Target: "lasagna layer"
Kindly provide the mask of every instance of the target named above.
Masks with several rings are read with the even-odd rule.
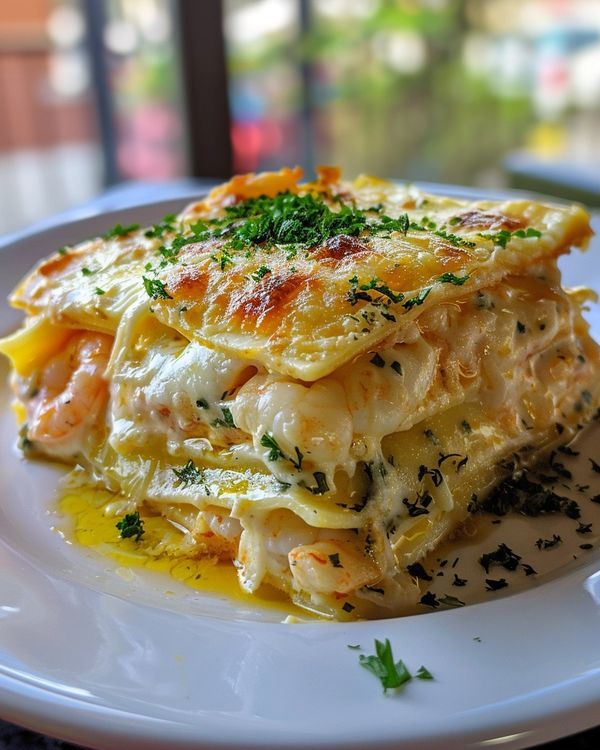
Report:
[[[584,244],[590,232],[583,210],[522,201],[465,203],[367,178],[343,184],[335,171],[322,170],[317,182],[299,185],[295,170],[235,179],[177,217],[167,217],[147,231],[124,226],[43,261],[18,287],[12,300],[29,314],[23,329],[0,343],[0,349],[12,359],[24,449],[82,467],[88,481],[98,481],[115,492],[115,520],[128,513],[161,514],[174,530],[151,549],[152,554],[215,556],[236,565],[242,587],[253,592],[266,582],[283,590],[298,604],[334,617],[385,616],[409,611],[422,594],[407,568],[461,528],[474,495],[483,495],[517,466],[528,465],[557,442],[564,442],[597,410],[599,353],[579,310],[590,294],[562,290],[555,258],[574,244]]]
[[[556,257],[573,246],[584,246],[592,231],[582,208],[545,205],[526,200],[466,202],[422,193],[412,189],[364,177],[351,184],[323,180],[298,186],[297,173],[289,172],[263,182],[262,188],[272,200],[254,198],[258,205],[239,200],[254,193],[250,178],[191,207],[156,237],[135,229],[125,234],[91,240],[43,262],[16,290],[11,301],[32,315],[43,313],[59,324],[113,333],[126,309],[147,297],[142,280],[144,273],[154,296],[153,308],[156,318],[187,338],[234,356],[259,361],[266,369],[308,381],[317,380],[410,325],[427,308],[463,297],[463,286],[473,291],[496,283],[506,275],[523,273],[535,262]],[[321,222],[313,233],[309,221]],[[291,226],[277,220],[283,215]]]

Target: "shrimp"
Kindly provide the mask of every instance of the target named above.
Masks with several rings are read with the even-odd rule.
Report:
[[[236,425],[245,432],[255,436],[255,447],[260,448],[259,438],[267,433],[272,436],[286,456],[296,456],[296,450],[300,450],[315,465],[321,467],[342,467],[347,461],[353,437],[351,416],[347,408],[344,392],[340,384],[328,377],[307,386],[281,379],[277,376],[258,373],[243,385],[230,408]],[[264,455],[268,466],[271,461]]]
[[[84,331],[75,333],[60,352],[49,359],[38,377],[34,394],[26,402],[28,430],[28,438],[45,446],[62,446],[80,440],[88,427],[97,422],[98,417],[108,398],[108,385],[104,375],[111,352],[113,338],[107,335],[94,332]]]
[[[381,573],[373,561],[361,555],[347,543],[331,540],[298,546],[290,551],[288,557],[291,571],[295,584],[303,590],[327,594],[349,594],[365,585],[374,583],[381,578]]]

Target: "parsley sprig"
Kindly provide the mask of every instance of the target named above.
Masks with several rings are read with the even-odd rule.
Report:
[[[371,292],[376,292],[382,295],[394,303],[398,303],[404,299],[404,294],[393,292],[390,288],[376,277],[372,278],[369,282],[361,284],[356,275],[348,280],[351,288],[347,295],[347,299],[353,306],[360,300],[372,302],[373,298]]]
[[[439,276],[437,280],[442,283],[450,283],[454,285],[462,285],[469,279],[468,275],[461,276],[457,276],[453,273],[447,272]]]
[[[173,299],[166,289],[166,285],[158,279],[150,279],[146,276],[142,276],[144,287],[149,297],[153,299]]]
[[[310,194],[300,196],[289,192],[279,194],[271,198],[263,197],[247,200],[226,208],[227,217],[232,220],[224,229],[224,234],[229,240],[233,248],[239,250],[253,245],[298,244],[308,247],[319,245],[331,237],[342,234],[357,236],[367,227],[367,214],[350,204],[340,203],[339,210],[334,211],[323,201]]]
[[[221,411],[223,416],[224,417],[215,419],[211,424],[211,426],[230,428],[236,428],[232,413],[228,407],[221,407]]]
[[[491,240],[495,245],[506,249],[507,244],[515,237],[518,238],[539,238],[543,235],[540,231],[532,227],[528,227],[527,229],[518,229],[514,231],[502,230],[496,233],[478,233],[480,237]]]
[[[162,220],[155,224],[149,229],[144,232],[144,236],[150,238],[162,238],[163,235],[168,232],[174,232],[176,228],[175,222],[177,218],[175,213],[165,215]]]
[[[191,484],[199,484],[204,482],[204,474],[202,470],[197,467],[192,459],[189,459],[185,465],[180,469],[173,468],[172,471],[177,478],[178,483],[184,487],[184,488]]]
[[[375,655],[359,655],[359,664],[375,675],[380,680],[385,694],[390,689],[398,689],[414,677],[401,659],[395,662],[389,638],[383,642],[375,639]],[[423,680],[434,680],[433,675],[422,665],[414,676]]]
[[[268,457],[269,461],[275,461],[281,458],[285,458],[284,454],[273,436],[266,433],[261,436],[260,442],[261,446],[269,449]]]
[[[140,517],[140,515],[137,511],[130,514],[126,514],[123,519],[116,524],[116,528],[119,530],[121,539],[135,537],[135,541],[139,541],[145,532],[144,527],[144,522]]]
[[[263,196],[242,201],[226,208],[224,217],[195,223],[191,228],[194,238],[183,235],[181,240],[177,236],[171,245],[177,253],[184,244],[215,238],[225,240],[227,251],[247,250],[258,245],[272,246],[277,245],[293,246],[296,252],[299,247],[308,248],[322,245],[330,238],[340,235],[358,236],[363,233],[372,235],[396,231],[406,234],[410,224],[407,213],[395,218],[380,213],[374,221],[370,219],[370,211],[361,210],[351,203],[337,199],[334,210],[318,196],[312,194],[298,195],[287,191],[272,197]],[[229,261],[221,255],[214,258],[224,271]]]
[[[304,458],[304,455],[296,445],[295,448],[296,457],[295,459],[284,454],[276,440],[273,436],[268,433],[264,433],[261,438],[260,441],[261,446],[269,449],[268,460],[271,461],[276,461],[280,458],[289,461],[299,472],[302,468],[302,462]]]
[[[107,240],[126,236],[136,231],[140,228],[140,225],[136,223],[135,224],[125,225],[118,223],[112,228],[103,234],[102,237]]]

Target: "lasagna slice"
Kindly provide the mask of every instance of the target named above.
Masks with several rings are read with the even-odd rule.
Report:
[[[23,328],[0,343],[14,366],[13,384],[22,417],[22,443],[28,452],[78,465],[125,501],[112,506],[146,517],[159,514],[170,521],[174,532],[148,549],[153,555],[218,557],[236,566],[241,586],[252,593],[268,582],[301,606],[337,618],[390,616],[409,611],[422,595],[409,567],[462,527],[475,496],[481,498],[501,480],[569,437],[595,413],[599,402],[598,351],[580,311],[591,292],[562,289],[556,259],[574,246],[584,247],[592,231],[583,209],[518,200],[465,202],[366,177],[345,183],[334,168],[321,168],[314,182],[300,183],[299,169],[236,177],[176,216],[168,216],[149,229],[118,225],[101,237],[61,250],[40,263],[15,290],[11,302],[27,312]]]

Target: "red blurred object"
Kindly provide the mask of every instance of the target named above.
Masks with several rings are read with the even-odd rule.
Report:
[[[166,180],[176,178],[182,171],[180,149],[173,148],[173,144],[180,141],[182,134],[181,123],[173,110],[167,105],[156,102],[149,102],[140,105],[119,122],[119,142],[117,153],[119,170],[125,177],[137,179]]]
[[[264,159],[270,156],[278,154],[284,145],[286,126],[279,119],[269,118],[258,121],[239,121],[232,123],[231,136],[233,148],[234,166],[236,172],[245,172],[257,170]]]

